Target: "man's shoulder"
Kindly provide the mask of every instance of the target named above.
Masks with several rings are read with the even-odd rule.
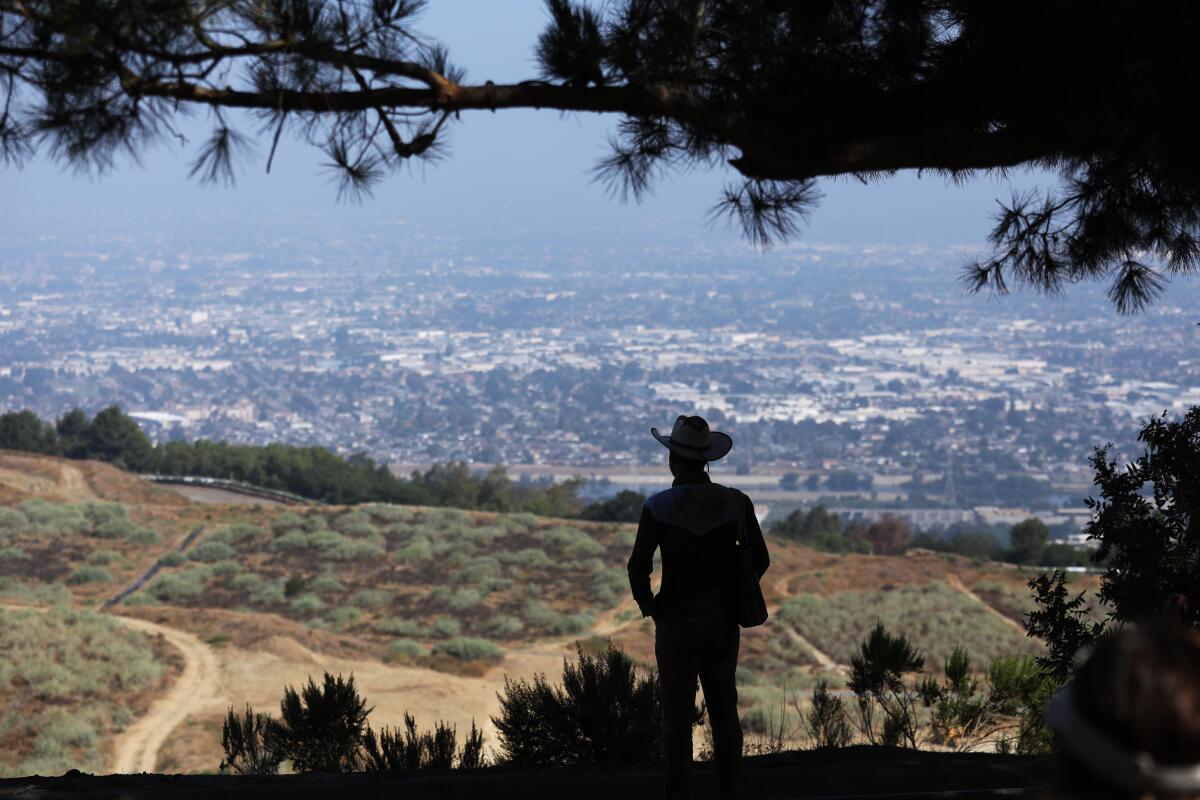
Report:
[[[662,519],[672,510],[677,508],[683,498],[680,496],[688,492],[702,491],[706,493],[727,495],[733,503],[744,502],[748,499],[744,493],[737,489],[716,482],[698,484],[688,484],[681,486],[673,486],[653,494],[646,498],[643,508],[656,518]]]

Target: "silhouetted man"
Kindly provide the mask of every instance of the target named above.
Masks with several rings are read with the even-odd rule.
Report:
[[[742,732],[738,716],[735,674],[741,633],[737,622],[738,538],[744,535],[760,577],[768,567],[769,555],[750,500],[742,492],[711,482],[705,464],[723,457],[733,445],[729,435],[709,430],[707,422],[699,416],[679,416],[669,437],[652,428],[650,433],[670,451],[669,465],[674,478],[672,488],[651,496],[645,503],[628,569],[632,592],[644,616],[652,616],[656,627],[655,651],[662,691],[663,746],[667,772],[667,798],[689,798],[696,685],[699,677],[708,709],[719,781],[719,797],[727,799],[738,797],[738,776],[742,751]],[[654,549],[661,548],[663,573],[660,592],[654,596],[650,584]]]

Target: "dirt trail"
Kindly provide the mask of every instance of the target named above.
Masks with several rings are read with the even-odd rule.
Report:
[[[963,583],[956,573],[948,573],[946,579],[947,584],[952,588],[978,603],[987,611],[1005,623],[1016,631],[1024,638],[1027,634],[1026,630],[1017,622],[1004,614],[989,604],[970,589]]]
[[[164,695],[154,702],[148,711],[115,740],[112,771],[116,773],[154,772],[160,748],[177,725],[191,715],[213,710],[213,705],[223,707],[218,694],[221,671],[212,648],[191,634],[145,620],[114,616],[122,625],[152,635],[158,634],[180,651],[184,659],[184,667],[180,676]]]
[[[783,625],[784,629],[792,639],[796,643],[808,650],[821,668],[827,670],[842,670],[842,666],[834,659],[817,647],[791,625]],[[783,576],[774,583],[773,591],[785,600],[790,596],[788,581],[791,576]],[[768,607],[772,616],[778,613],[778,604],[772,607],[770,603]]]

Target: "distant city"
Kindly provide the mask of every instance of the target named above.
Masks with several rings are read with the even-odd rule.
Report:
[[[1118,318],[1095,287],[1071,292],[1069,300],[1020,295],[1001,298],[966,295],[956,280],[970,249],[949,247],[794,244],[758,254],[741,245],[650,244],[617,236],[585,245],[477,247],[396,224],[286,224],[121,234],[102,230],[8,232],[0,274],[0,408],[30,408],[47,417],[117,403],[134,415],[153,437],[317,444],[400,466],[450,460],[518,466],[527,473],[638,474],[640,466],[661,463],[662,450],[646,433],[682,412],[699,412],[736,437],[728,469],[759,476],[788,496],[855,495],[860,505],[948,508],[1017,505],[1077,506],[1091,479],[1086,460],[1095,446],[1112,440],[1122,456],[1136,452],[1136,431],[1148,416],[1200,403],[1200,358],[1194,314],[1200,286],[1179,283],[1145,315]]]

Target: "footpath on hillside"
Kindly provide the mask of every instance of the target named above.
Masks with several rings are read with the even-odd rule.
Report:
[[[204,775],[172,776],[145,775],[73,776],[0,780],[0,799],[97,798],[116,800],[177,800],[219,795],[224,800],[298,800],[339,797],[421,800],[559,800],[660,800],[664,791],[662,769],[649,766],[640,768],[601,769],[587,766],[549,769],[490,768],[485,770],[430,772],[388,775],[350,774],[314,774],[264,777]],[[859,746],[833,750],[793,752],[747,758],[744,773],[746,799],[863,800],[958,800],[1039,796],[1047,766],[1046,757],[967,753],[941,753],[878,747]],[[694,796],[699,800],[715,797],[713,768],[708,764],[697,764]]]

